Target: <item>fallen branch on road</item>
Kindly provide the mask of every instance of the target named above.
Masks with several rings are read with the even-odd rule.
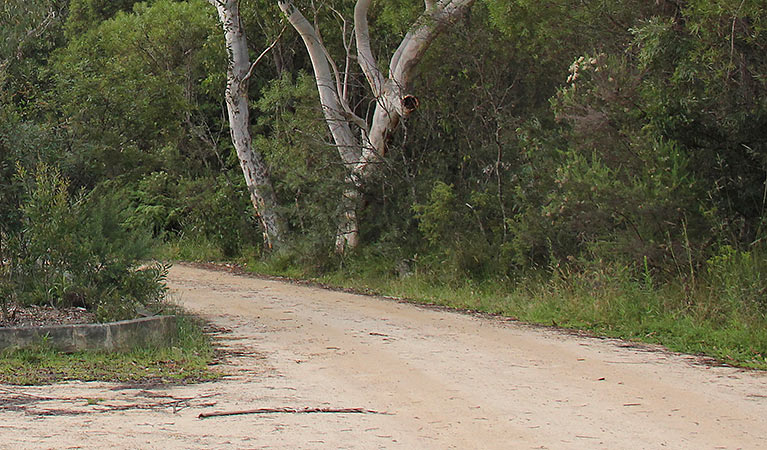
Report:
[[[292,408],[260,408],[260,409],[233,411],[222,411],[198,414],[198,418],[202,419],[212,417],[229,416],[236,415],[257,414],[285,413],[292,414],[325,413],[348,414],[389,414],[389,413],[359,408],[304,408],[300,409]]]

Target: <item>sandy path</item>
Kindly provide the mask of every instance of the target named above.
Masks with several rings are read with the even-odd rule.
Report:
[[[280,283],[176,265],[171,272],[169,281],[185,306],[208,317],[221,330],[220,337],[231,353],[222,368],[232,375],[220,382],[140,390],[109,383],[70,383],[45,387],[0,387],[0,448],[371,448],[627,449],[767,449],[767,374],[694,364],[694,359],[609,340],[583,338],[515,323],[426,309],[390,301]],[[199,412],[264,408],[271,407],[365,408],[389,414],[267,414],[197,419]]]

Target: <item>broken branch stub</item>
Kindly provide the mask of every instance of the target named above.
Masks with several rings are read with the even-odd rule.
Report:
[[[405,95],[401,100],[403,115],[408,115],[414,111],[419,107],[420,103],[417,97],[410,95]]]

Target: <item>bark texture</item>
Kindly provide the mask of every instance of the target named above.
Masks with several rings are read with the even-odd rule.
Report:
[[[286,225],[276,210],[277,203],[274,189],[272,185],[267,167],[260,154],[253,150],[249,124],[248,82],[255,64],[251,64],[248,51],[246,37],[240,19],[238,0],[208,0],[216,8],[224,31],[228,56],[227,85],[225,96],[231,136],[250,195],[251,201],[262,226],[265,246],[271,249],[277,248],[283,242]]]
[[[278,0],[278,4],[290,23],[302,38],[311,60],[325,119],[341,158],[347,169],[347,188],[341,201],[342,211],[340,215],[336,243],[337,252],[342,253],[357,246],[359,239],[359,226],[357,218],[361,186],[369,177],[378,161],[385,156],[387,139],[403,119],[418,107],[418,99],[407,92],[414,70],[433,41],[441,32],[471,7],[475,0],[459,0],[425,1],[425,9],[406,35],[391,58],[387,75],[381,71],[372,50],[367,16],[372,0],[357,0],[354,11],[354,29],[356,49],[356,59],[366,79],[376,103],[370,124],[353,112],[347,101],[346,76],[342,77],[329,53],[322,43],[319,32],[293,4],[291,0]]]

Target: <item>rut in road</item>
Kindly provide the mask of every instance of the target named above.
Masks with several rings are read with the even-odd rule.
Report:
[[[179,265],[172,269],[168,281],[183,305],[211,320],[230,356],[221,367],[231,375],[220,382],[152,389],[155,395],[202,399],[174,412],[167,408],[88,413],[68,416],[35,416],[35,409],[0,412],[0,444],[23,448],[71,446],[133,448],[358,448],[641,449],[767,448],[767,380],[765,373],[699,364],[695,358],[614,340],[588,338],[496,319],[427,309],[408,304]],[[49,387],[22,388],[29,395],[45,393],[46,397],[102,396],[106,401],[137,397],[140,392],[108,383],[71,383]],[[199,413],[221,412],[271,409],[370,410],[389,414],[259,414],[198,418]],[[37,404],[38,411],[56,406],[54,400]]]

